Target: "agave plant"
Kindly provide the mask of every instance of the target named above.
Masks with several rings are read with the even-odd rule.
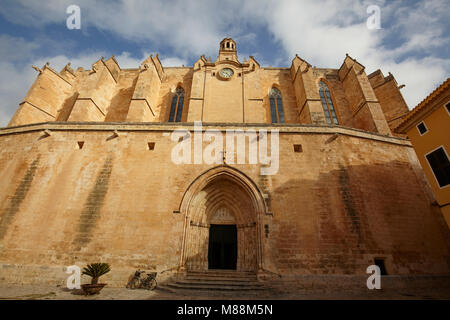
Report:
[[[92,278],[91,283],[92,284],[97,284],[98,282],[99,277],[109,272],[110,271],[110,267],[108,263],[91,263],[93,264],[88,264],[87,267],[83,268],[82,274],[90,276]]]

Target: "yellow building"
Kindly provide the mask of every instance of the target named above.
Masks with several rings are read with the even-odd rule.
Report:
[[[445,82],[436,89],[407,115],[395,130],[399,133],[406,133],[411,141],[420,162],[426,175],[437,200],[437,204],[441,209],[447,223],[450,227],[450,163],[449,159],[450,149],[450,77]]]

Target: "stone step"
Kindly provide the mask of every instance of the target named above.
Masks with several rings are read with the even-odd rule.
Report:
[[[166,284],[158,284],[156,288],[154,290],[163,292],[168,293],[177,293],[177,291],[172,288],[171,288]]]
[[[184,280],[179,280],[174,282],[178,284],[195,285],[210,285],[223,286],[221,285],[230,286],[240,287],[251,286],[264,286],[263,284],[255,280],[251,281],[235,281],[231,280],[227,281],[222,280],[218,280],[202,279],[198,280],[186,279],[182,279]]]
[[[162,292],[167,293],[173,294],[176,296],[182,296],[189,297],[190,300],[194,297],[198,297],[202,299],[209,298],[219,298],[217,299],[230,298],[250,299],[259,298],[266,298],[271,297],[272,292],[269,290],[256,289],[256,290],[251,289],[247,290],[221,290],[216,288],[212,289],[193,288],[177,287],[172,287],[165,285],[158,285],[158,287],[154,290],[158,290]]]
[[[236,291],[263,290],[267,289],[263,286],[257,286],[253,285],[243,286],[221,285],[215,284],[197,284],[181,283],[178,282],[166,284],[166,286],[175,289],[199,290],[224,291]]]
[[[213,270],[195,271],[188,271],[188,273],[214,274],[226,274],[245,275],[253,275],[257,274],[253,271],[242,271],[230,270],[212,269]]]
[[[257,282],[257,278],[255,277],[241,277],[237,278],[233,277],[228,277],[208,276],[189,276],[189,275],[182,279],[184,280],[197,281],[205,281],[203,280],[212,281],[216,281],[237,282]]]
[[[183,278],[175,279],[171,282],[164,285],[165,288],[170,291],[177,292],[181,290],[185,292],[189,291],[208,292],[214,292],[218,294],[222,292],[246,292],[257,291],[259,292],[267,289],[263,283],[258,282],[257,277],[255,272],[240,271],[232,270],[207,270],[203,271],[189,271]]]
[[[209,277],[220,278],[224,278],[245,279],[256,279],[256,274],[253,272],[224,272],[210,271],[207,271],[203,272],[188,272],[185,277],[199,277],[204,278]]]
[[[189,273],[185,275],[188,277],[216,277],[225,278],[246,279],[250,278],[252,279],[256,279],[256,274],[251,275],[251,274],[227,274],[207,273],[201,274],[203,273]]]
[[[215,272],[234,273],[255,273],[255,270],[245,270],[227,269],[201,269],[203,270],[195,269],[188,269],[188,272]]]
[[[249,276],[256,275],[256,273],[252,272],[212,272],[208,271],[202,272],[197,271],[195,272],[188,272],[188,274],[209,274],[226,275],[244,276]]]

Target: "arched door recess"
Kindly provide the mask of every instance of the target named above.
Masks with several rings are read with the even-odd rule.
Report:
[[[262,255],[261,226],[262,216],[266,210],[265,203],[261,193],[253,181],[241,172],[228,166],[219,166],[206,171],[194,180],[187,189],[183,197],[180,207],[180,213],[185,215],[185,220],[182,251],[180,261],[180,270],[196,270],[200,271],[208,269],[208,257],[210,225],[235,225],[237,230],[237,257],[236,270],[241,271],[257,271],[262,269]]]

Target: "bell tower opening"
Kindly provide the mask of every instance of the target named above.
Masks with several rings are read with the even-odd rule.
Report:
[[[220,43],[219,51],[236,52],[236,44],[234,40],[230,38],[224,38]]]
[[[219,61],[224,60],[229,60],[237,62],[237,55],[236,44],[234,40],[230,38],[225,38],[220,42],[219,51]]]

